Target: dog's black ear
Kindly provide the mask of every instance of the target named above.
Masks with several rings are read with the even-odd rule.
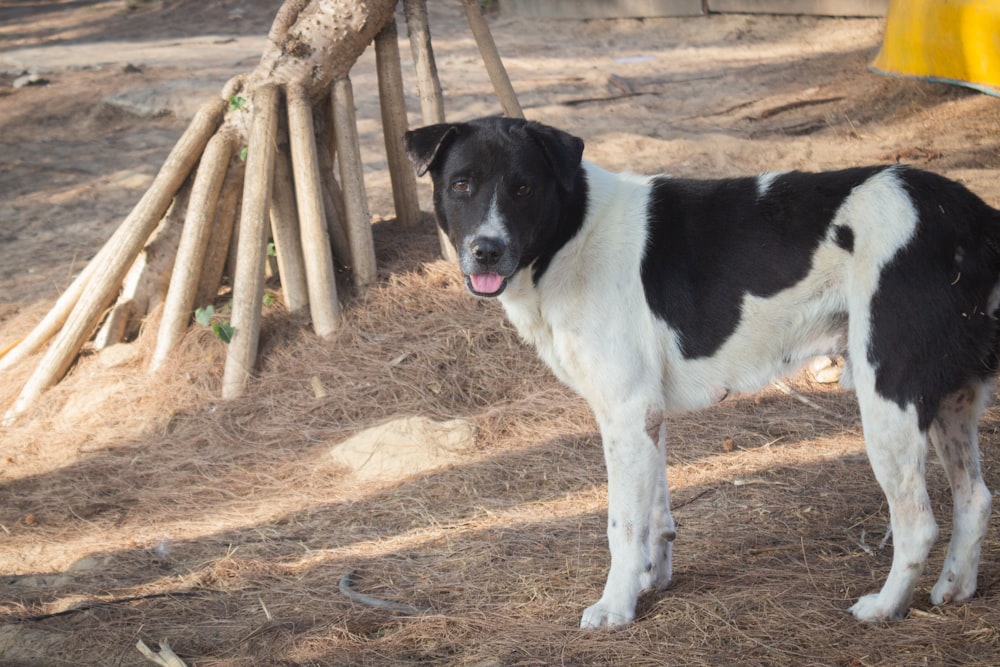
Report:
[[[530,122],[524,126],[528,133],[540,146],[561,187],[565,190],[571,190],[580,167],[584,146],[583,140],[568,133],[549,126],[534,122]]]
[[[404,145],[409,158],[416,168],[418,176],[423,176],[442,153],[447,144],[458,132],[458,125],[446,123],[427,126],[409,131],[404,136]]]

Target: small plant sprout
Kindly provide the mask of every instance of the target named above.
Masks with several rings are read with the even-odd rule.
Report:
[[[215,311],[214,305],[210,304],[203,308],[199,308],[195,310],[195,319],[198,324],[204,327],[208,327],[211,325],[211,321]]]
[[[235,330],[233,326],[227,321],[212,321],[216,312],[214,306],[210,304],[203,308],[199,308],[195,310],[195,319],[198,324],[205,327],[210,327],[216,337],[226,344],[230,343],[233,337]]]

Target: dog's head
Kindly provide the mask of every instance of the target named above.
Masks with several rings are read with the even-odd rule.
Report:
[[[408,132],[405,137],[406,150],[419,175],[430,172],[434,188],[434,204],[438,222],[457,250],[460,267],[470,291],[477,296],[494,297],[502,293],[512,275],[531,264],[545,251],[557,234],[567,198],[576,185],[582,159],[583,141],[564,132],[538,123],[518,119],[487,118],[469,122],[432,125]]]

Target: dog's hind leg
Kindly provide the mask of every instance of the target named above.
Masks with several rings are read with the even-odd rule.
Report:
[[[650,555],[649,571],[642,581],[643,588],[652,589],[665,589],[672,581],[672,547],[676,534],[675,523],[670,510],[670,498],[666,474],[666,425],[660,413],[656,412],[655,426],[647,422],[647,429],[657,446],[658,462],[656,467],[657,477],[651,509],[650,526],[647,548]]]
[[[976,589],[981,545],[987,531],[992,502],[991,495],[982,478],[979,458],[978,423],[988,388],[987,384],[977,382],[949,396],[944,400],[930,429],[930,436],[947,475],[953,493],[953,531],[941,575],[931,593],[931,600],[935,605],[968,599]]]
[[[595,410],[600,424],[608,476],[608,537],[611,556],[611,564],[603,594],[599,601],[585,610],[581,622],[581,628],[619,627],[634,619],[636,602],[641,591],[670,578],[669,570],[671,543],[660,539],[662,532],[673,530],[673,522],[666,504],[665,459],[663,443],[653,440],[644,428],[649,406],[641,397],[621,398],[608,415]]]
[[[867,383],[858,377],[858,395],[868,456],[875,475],[888,500],[893,541],[893,560],[887,580],[879,592],[861,597],[851,608],[852,615],[863,621],[899,620],[907,613],[915,586],[924,566],[928,554],[937,536],[937,526],[934,519],[925,483],[925,467],[928,443],[927,433],[920,429],[915,408],[911,405],[904,409],[894,402],[879,396],[875,390],[873,373],[868,368]]]

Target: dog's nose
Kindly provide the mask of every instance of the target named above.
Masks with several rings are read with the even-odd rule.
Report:
[[[505,243],[501,240],[494,237],[485,237],[481,236],[474,239],[471,245],[471,252],[474,258],[483,265],[488,266],[495,264],[502,256],[506,249]]]

